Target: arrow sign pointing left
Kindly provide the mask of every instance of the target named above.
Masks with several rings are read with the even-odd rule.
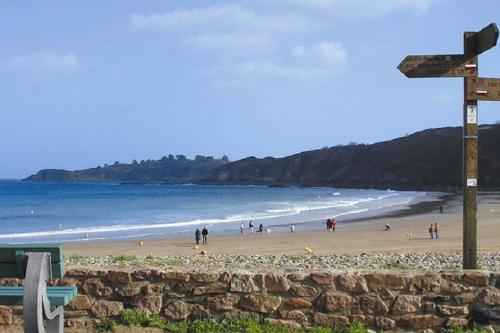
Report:
[[[406,76],[410,78],[450,77],[466,77],[477,76],[478,71],[476,57],[469,55],[455,54],[453,55],[412,55],[408,56],[401,62],[397,68]]]

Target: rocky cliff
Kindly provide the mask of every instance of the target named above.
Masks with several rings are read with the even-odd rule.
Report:
[[[284,186],[288,185],[307,186],[327,186],[365,188],[424,189],[453,189],[460,188],[462,183],[462,127],[449,127],[448,128],[430,129],[392,140],[373,144],[354,144],[304,152],[282,158],[268,158],[260,159],[251,157],[221,166],[211,171],[209,176],[202,182],[216,184],[252,184]],[[500,125],[484,125],[479,128],[479,188],[500,188]]]

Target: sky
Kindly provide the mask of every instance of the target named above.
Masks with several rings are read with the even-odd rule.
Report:
[[[118,161],[128,163],[133,159],[157,159],[169,154],[228,156],[232,161],[248,156],[284,156],[302,151],[350,143],[371,143],[387,140],[428,128],[458,126],[462,124],[463,80],[459,78],[435,79],[408,79],[395,68],[408,54],[455,54],[463,52],[463,31],[479,31],[491,22],[500,22],[500,0],[255,0],[251,1],[183,0],[175,1],[145,0],[27,1],[1,0],[0,8],[0,178],[23,178],[43,168],[81,169]],[[500,77],[500,46],[480,55],[479,72],[482,77]],[[479,123],[493,123],[500,120],[500,103],[479,102]]]

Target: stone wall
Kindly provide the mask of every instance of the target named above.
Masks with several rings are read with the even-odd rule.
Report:
[[[414,272],[374,271],[279,272],[255,273],[244,271],[221,271],[217,272],[149,269],[127,270],[108,270],[70,269],[64,279],[51,281],[55,285],[78,286],[79,294],[66,309],[65,325],[80,331],[90,330],[98,317],[118,317],[123,309],[128,308],[152,314],[159,314],[170,321],[191,320],[202,318],[249,318],[297,328],[316,325],[325,326],[340,326],[356,320],[377,331],[421,331],[428,329],[440,332],[456,325],[471,325],[473,321],[482,325],[491,325],[499,330],[500,310],[500,274],[482,271],[448,272]],[[0,325],[12,325],[22,320],[22,308],[0,306]],[[1,285],[21,285],[22,281],[15,279],[0,279]]]

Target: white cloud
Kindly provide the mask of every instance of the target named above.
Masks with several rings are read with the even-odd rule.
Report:
[[[203,48],[216,49],[226,49],[230,48],[235,49],[264,48],[270,46],[272,41],[271,35],[259,33],[258,34],[242,33],[214,33],[212,34],[202,34],[186,38],[182,41],[187,45]]]
[[[49,50],[25,55],[14,56],[6,61],[6,65],[12,68],[29,69],[65,72],[70,72],[78,70],[80,67],[80,62],[78,57],[72,52],[59,53],[54,51]]]
[[[251,9],[235,5],[224,5],[211,7],[191,9],[178,9],[167,13],[146,15],[140,14],[135,14],[130,17],[130,25],[135,28],[141,29],[160,30],[184,30],[199,27],[215,26],[219,28],[241,29],[253,31],[274,31],[289,32],[305,30],[316,24],[312,21],[298,14],[289,13],[291,14],[276,15],[260,14]]]
[[[337,74],[344,64],[347,58],[347,52],[340,42],[329,42],[326,41],[307,46],[297,46],[292,49],[291,54],[293,58],[286,63],[281,63],[257,61],[248,61],[240,63],[236,67],[237,75],[242,79],[259,79],[268,78],[292,80],[307,81],[320,81],[330,79]]]
[[[390,14],[394,12],[403,11],[420,14],[428,10],[432,5],[445,0],[265,0],[272,2],[300,7],[302,9],[316,11],[330,16],[346,18],[363,18],[378,17]]]

